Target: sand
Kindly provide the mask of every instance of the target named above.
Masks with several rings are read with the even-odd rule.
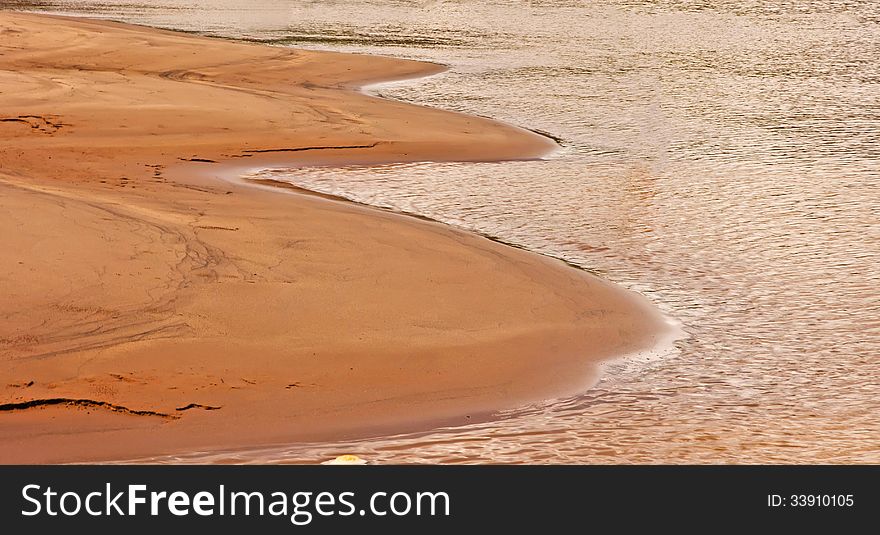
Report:
[[[438,73],[442,66],[387,58],[295,50],[213,39],[107,22],[0,11],[0,455],[2,463],[90,462],[301,441],[325,441],[467,423],[490,417],[497,411],[583,391],[597,378],[598,362],[649,347],[662,332],[662,318],[641,298],[562,263],[433,222],[277,188],[255,187],[229,180],[245,167],[405,161],[498,160],[539,157],[555,147],[549,139],[495,121],[374,98],[356,91],[361,84]]]

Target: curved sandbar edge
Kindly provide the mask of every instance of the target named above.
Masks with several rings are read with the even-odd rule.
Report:
[[[334,440],[471,422],[503,409],[582,391],[594,381],[599,361],[649,347],[664,331],[664,320],[644,299],[562,263],[436,223],[306,195],[289,195],[214,179],[231,167],[437,160],[499,160],[540,157],[554,146],[548,139],[495,121],[369,97],[353,90],[363,83],[435,73],[441,66],[397,59],[276,48],[93,20],[0,11],[0,311],[0,460],[7,463],[91,462],[283,442]]]

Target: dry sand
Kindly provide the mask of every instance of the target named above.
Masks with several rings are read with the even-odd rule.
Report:
[[[440,66],[385,58],[302,51],[218,40],[106,22],[0,12],[0,405],[0,463],[94,461],[281,442],[336,439],[473,421],[497,410],[583,390],[595,379],[597,361],[649,346],[661,328],[661,318],[639,298],[563,264],[442,225],[308,195],[280,193],[217,179],[240,166],[431,160],[494,160],[538,157],[553,147],[545,138],[488,120],[373,98],[354,91],[359,84],[438,72]]]

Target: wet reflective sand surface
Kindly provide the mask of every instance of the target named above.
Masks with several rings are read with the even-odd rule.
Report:
[[[472,164],[424,163],[336,169],[276,169],[257,174],[362,202],[423,215],[566,260],[645,295],[681,325],[686,337],[653,353],[609,364],[601,383],[581,397],[511,412],[492,422],[423,434],[377,438],[342,444],[277,446],[256,451],[196,453],[167,461],[268,462],[313,462],[348,451],[377,462],[674,463],[703,462],[880,462],[880,134],[880,12],[873,1],[656,1],[542,2],[273,2],[193,1],[169,0],[144,6],[129,2],[20,2],[33,9],[83,14],[270,43],[424,59],[450,64],[450,72],[426,79],[376,86],[369,91],[391,98],[494,117],[561,138],[561,150],[542,161]]]

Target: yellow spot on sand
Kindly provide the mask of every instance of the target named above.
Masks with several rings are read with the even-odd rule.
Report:
[[[335,459],[322,462],[321,464],[326,465],[364,465],[369,462],[355,455],[347,454],[336,457]]]

